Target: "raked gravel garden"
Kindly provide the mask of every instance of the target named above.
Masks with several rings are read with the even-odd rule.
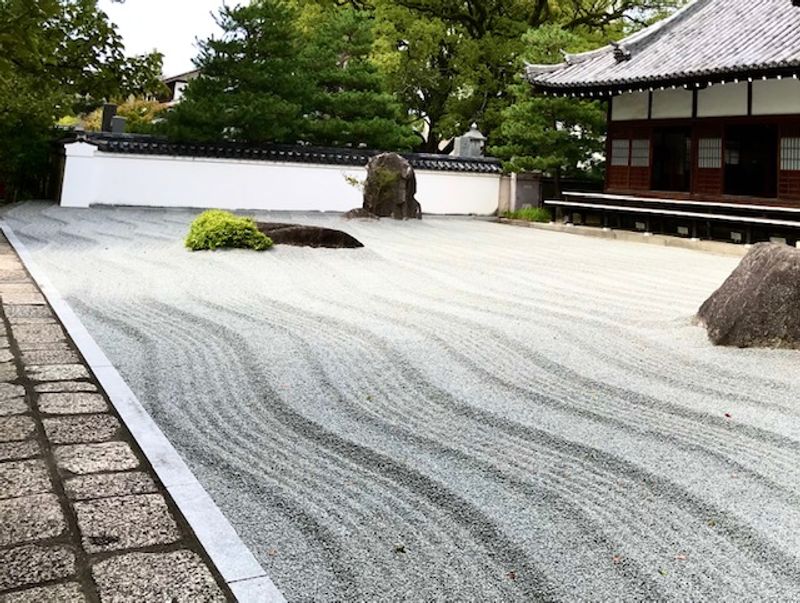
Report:
[[[279,246],[263,251],[188,252],[182,242],[196,211],[133,209],[68,210],[39,202],[5,208],[3,216],[90,331],[289,601],[797,600],[800,591],[800,352],[715,348],[691,317],[737,264],[736,257],[506,226],[475,218],[426,218],[421,221],[343,221],[339,216],[290,214],[255,216],[266,221],[304,223],[345,230],[366,246],[359,249],[316,249]]]

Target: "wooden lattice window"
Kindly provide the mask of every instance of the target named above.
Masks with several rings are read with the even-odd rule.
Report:
[[[611,166],[629,166],[630,144],[630,139],[613,139],[611,145]]]
[[[698,168],[707,169],[720,169],[722,166],[722,138],[700,138],[698,141]]]
[[[781,170],[788,171],[800,171],[800,137],[786,137],[781,139]]]
[[[637,139],[631,141],[630,165],[633,167],[649,167],[650,163],[650,139]]]

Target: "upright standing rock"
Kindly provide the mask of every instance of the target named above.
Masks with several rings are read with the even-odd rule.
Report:
[[[412,166],[407,160],[395,153],[384,153],[371,158],[367,166],[367,179],[364,186],[364,209],[380,217],[391,217],[398,219],[421,218],[421,206],[415,197],[416,191],[416,177]]]
[[[701,307],[698,314],[698,321],[708,329],[709,337],[715,345],[750,347],[800,348],[800,251],[784,245],[761,243],[752,248],[725,282]]]

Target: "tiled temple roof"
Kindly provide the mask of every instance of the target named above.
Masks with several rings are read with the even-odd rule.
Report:
[[[166,155],[186,157],[224,158],[293,163],[310,163],[330,165],[365,166],[370,158],[382,151],[359,149],[314,147],[297,145],[253,145],[229,142],[209,143],[173,143],[154,137],[131,135],[113,135],[98,133],[86,133],[70,140],[82,140],[98,147],[102,152],[144,155]],[[462,157],[435,154],[401,153],[416,169],[459,172],[492,173],[503,172],[499,159]]]
[[[528,65],[527,76],[537,90],[564,93],[587,91],[605,92],[644,87],[730,81],[735,78],[793,76],[800,65],[800,6],[797,0],[696,0],[669,17],[614,44],[589,52],[567,56],[566,62],[555,65]]]

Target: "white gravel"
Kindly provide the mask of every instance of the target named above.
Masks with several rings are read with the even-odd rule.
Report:
[[[798,600],[800,594],[800,356],[797,352],[713,348],[690,317],[735,266],[738,259],[690,251],[522,229],[469,219],[427,219],[420,222],[346,222],[335,216],[281,215],[276,218],[343,228],[367,245],[361,250],[318,250],[283,247],[264,253],[241,251],[190,254],[181,247],[192,212],[124,209],[67,210],[39,203],[7,208],[7,218],[287,597],[292,601],[557,600]]]

